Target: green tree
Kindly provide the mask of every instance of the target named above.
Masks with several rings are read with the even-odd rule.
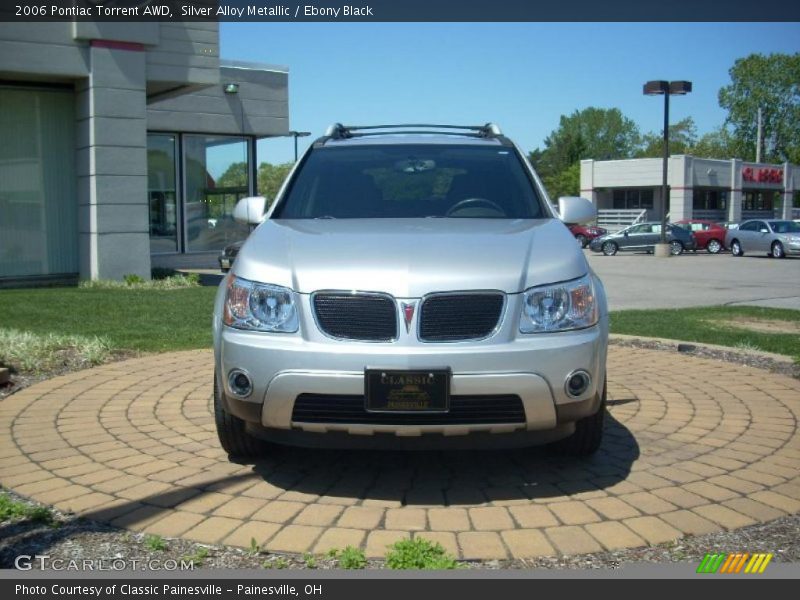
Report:
[[[687,117],[669,126],[669,148],[670,154],[691,154],[697,141],[697,136],[696,125],[691,117]],[[659,157],[663,156],[663,130],[658,132],[649,132],[642,137],[642,148],[637,152],[637,156],[642,157]]]
[[[221,176],[217,179],[215,187],[220,188],[226,188],[247,187],[247,162],[237,162],[231,164]]]
[[[792,55],[782,54],[754,54],[737,60],[729,71],[731,84],[720,89],[718,98],[720,106],[729,112],[725,123],[732,127],[734,136],[746,152],[741,158],[754,160],[757,135],[757,113],[760,106],[762,111],[763,141],[762,160],[800,162],[800,52]]]
[[[286,163],[275,165],[263,161],[258,168],[257,186],[258,194],[267,198],[267,202],[271,205],[274,200],[277,193],[286,177],[293,166],[293,163]]]
[[[580,111],[576,111],[568,116],[562,114],[558,128],[545,139],[543,150],[537,149],[530,153],[529,158],[542,176],[547,177],[559,174],[582,159],[591,158],[602,160],[629,158],[634,155],[640,144],[640,132],[635,123],[623,115],[618,108],[605,109],[593,107],[589,107]]]
[[[565,169],[555,174],[544,176],[542,178],[543,183],[552,201],[556,202],[559,197],[566,196],[579,196],[580,163],[576,162]]]
[[[691,149],[691,154],[697,157],[704,158],[708,158],[725,159],[744,156],[742,145],[733,136],[726,126],[722,126],[705,134],[698,139]]]

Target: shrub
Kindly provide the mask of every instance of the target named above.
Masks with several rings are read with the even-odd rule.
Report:
[[[34,373],[54,370],[60,367],[78,368],[102,364],[111,358],[111,344],[106,338],[56,334],[38,334],[11,329],[0,328],[0,364],[10,367],[15,371]]]
[[[449,555],[439,543],[434,543],[423,538],[418,537],[413,540],[407,539],[401,540],[392,545],[386,557],[386,564],[391,569],[433,569],[438,570],[455,569],[458,565],[454,558]]]

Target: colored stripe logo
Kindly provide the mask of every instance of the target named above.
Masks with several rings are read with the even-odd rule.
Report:
[[[712,553],[706,554],[696,570],[697,574],[760,574],[764,572],[774,555],[771,553],[760,553],[752,554],[746,553],[736,553],[722,554]]]

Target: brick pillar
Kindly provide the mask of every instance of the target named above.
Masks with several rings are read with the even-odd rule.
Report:
[[[783,176],[784,188],[782,192],[782,207],[781,218],[783,219],[792,220],[793,197],[794,193],[793,186],[793,181],[791,167],[790,163],[786,162],[783,166]]]
[[[127,273],[150,279],[149,218],[147,187],[145,53],[141,45],[94,40],[89,48],[90,76],[78,85],[78,125],[77,142],[80,274],[82,279],[120,279]]]

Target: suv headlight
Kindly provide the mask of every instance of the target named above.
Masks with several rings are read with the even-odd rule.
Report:
[[[523,292],[523,306],[520,318],[520,333],[543,333],[579,329],[589,327],[596,324],[599,318],[597,302],[591,277],[588,275],[569,282],[531,288]]]
[[[297,331],[299,325],[293,290],[284,287],[254,282],[233,276],[229,278],[223,313],[223,323],[234,328],[267,332],[293,333]]]

